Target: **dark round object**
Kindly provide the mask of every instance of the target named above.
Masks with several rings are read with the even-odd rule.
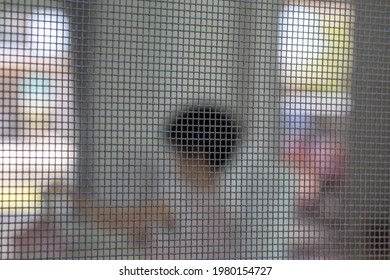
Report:
[[[196,107],[184,111],[177,115],[169,126],[168,131],[168,136],[175,149],[181,153],[187,158],[202,158],[209,161],[209,164],[218,167],[224,165],[226,161],[231,155],[236,146],[238,138],[238,127],[235,121],[226,113],[222,112],[215,108],[211,107]]]

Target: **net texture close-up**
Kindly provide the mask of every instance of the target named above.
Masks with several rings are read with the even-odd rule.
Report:
[[[259,0],[255,1],[211,0],[157,1],[18,0],[0,2],[0,259],[73,259],[82,260],[129,259],[226,260],[230,259],[313,260],[369,260],[390,259],[390,2],[386,0]]]

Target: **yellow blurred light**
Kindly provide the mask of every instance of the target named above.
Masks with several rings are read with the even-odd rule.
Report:
[[[345,98],[350,89],[350,84],[353,56],[353,36],[354,12],[350,4],[319,1],[312,2],[308,1],[292,1],[293,3],[285,6],[280,17],[279,44],[279,61],[282,85],[291,93],[306,91],[322,96],[341,97]]]
[[[42,206],[42,188],[37,186],[29,185],[24,185],[22,186],[8,187],[4,187],[0,188],[0,210],[2,214],[7,213],[27,213],[34,212]]]

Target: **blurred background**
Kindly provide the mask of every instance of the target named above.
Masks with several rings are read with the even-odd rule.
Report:
[[[390,4],[386,0],[288,1],[98,1],[66,0],[28,1],[0,2],[0,120],[0,179],[1,259],[389,259],[390,206],[389,173],[390,154],[389,33]]]

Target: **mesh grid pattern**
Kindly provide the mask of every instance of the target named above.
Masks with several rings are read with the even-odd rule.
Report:
[[[0,82],[1,92],[0,105],[1,259],[389,259],[390,192],[389,185],[390,143],[389,26],[390,4],[385,0],[326,1],[314,0],[260,1],[75,1],[31,1],[0,3]]]

